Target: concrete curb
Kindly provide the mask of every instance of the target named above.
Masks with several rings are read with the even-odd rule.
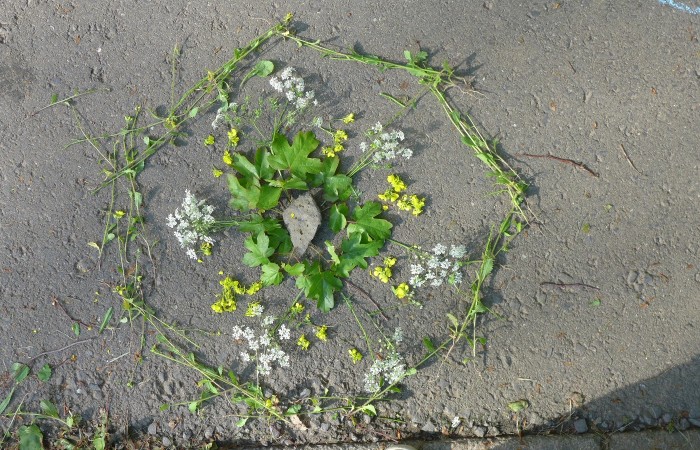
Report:
[[[393,443],[313,445],[295,447],[317,450],[387,450],[393,445],[400,445],[411,446],[418,450],[517,450],[526,449],[549,450],[645,450],[649,449],[670,450],[689,450],[700,449],[700,429],[681,432],[650,431],[617,433],[609,435],[601,434],[531,436],[517,437],[513,436],[478,439],[460,439],[425,442],[419,441],[406,441],[399,444]],[[272,447],[255,447],[247,450],[258,450],[268,449]]]

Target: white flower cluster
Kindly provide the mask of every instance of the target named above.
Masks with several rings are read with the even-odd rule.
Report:
[[[370,368],[364,379],[364,387],[365,391],[370,393],[379,391],[382,386],[389,386],[401,380],[406,374],[406,366],[402,356],[394,350],[387,357],[381,360],[377,359]]]
[[[371,143],[363,142],[360,144],[360,148],[363,153],[368,151],[373,152],[372,157],[374,163],[380,163],[392,160],[398,157],[402,157],[409,160],[413,154],[412,150],[408,148],[400,147],[400,142],[404,140],[404,134],[401,130],[385,132],[381,123],[377,122],[366,134],[368,138],[372,139]]]
[[[256,362],[257,373],[264,376],[269,375],[275,362],[280,367],[289,367],[289,357],[279,346],[274,340],[270,327],[274,321],[274,317],[268,315],[263,322],[263,327],[259,334],[249,327],[243,328],[236,326],[233,327],[233,340],[246,340],[248,348],[240,353],[241,360],[246,363],[252,360]],[[288,340],[290,337],[290,331],[283,323],[278,330],[278,335],[280,340]]]
[[[305,91],[305,86],[304,79],[296,74],[295,69],[291,67],[287,67],[281,72],[279,77],[272,77],[269,84],[278,92],[284,94],[288,102],[293,105],[298,110],[304,109],[311,103],[317,106],[318,102],[314,99],[315,95],[313,90]]]
[[[430,254],[421,257],[421,262],[417,264],[412,264],[410,268],[412,277],[409,280],[409,285],[413,288],[418,288],[422,286],[426,283],[433,287],[439,287],[446,281],[451,284],[459,284],[462,280],[462,274],[460,271],[462,265],[460,261],[466,254],[466,248],[462,245],[452,245],[449,250],[445,245],[436,244]]]
[[[383,386],[389,386],[399,381],[406,375],[407,371],[405,363],[402,356],[396,351],[396,347],[403,341],[403,333],[401,328],[397,327],[392,337],[388,339],[385,345],[389,354],[387,358],[376,360],[365,375],[364,380],[365,385],[364,387],[366,392],[377,392]]]
[[[204,200],[200,201],[186,189],[185,197],[180,208],[176,209],[174,214],[169,215],[167,222],[168,227],[175,229],[174,234],[180,243],[181,247],[187,249],[187,253],[191,258],[197,259],[195,248],[200,240],[201,241],[212,245],[215,241],[208,235],[215,220],[212,214],[214,207],[210,205],[206,205]]]

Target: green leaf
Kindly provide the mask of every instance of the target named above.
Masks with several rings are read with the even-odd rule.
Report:
[[[59,416],[58,410],[54,404],[48,400],[41,400],[40,403],[40,408],[43,414],[51,417],[58,418]]]
[[[104,316],[100,326],[98,330],[98,334],[101,334],[104,330],[113,316],[114,308],[110,307],[106,312]]]
[[[335,265],[340,264],[340,260],[335,250],[335,247],[331,241],[325,241],[326,250],[327,250],[331,258]]]
[[[339,174],[326,178],[323,185],[324,191],[324,199],[331,202],[339,200],[343,201],[348,199],[352,194],[352,178],[344,174]]]
[[[13,395],[15,390],[16,386],[12,386],[11,390],[10,391],[0,404],[0,415],[3,413],[11,401]]]
[[[483,261],[481,265],[477,274],[478,278],[482,280],[483,280],[492,272],[493,268],[494,261],[492,257],[488,257],[483,260]]]
[[[245,179],[242,181],[246,181],[246,185],[244,186],[237,177],[231,174],[227,174],[228,187],[232,197],[229,203],[232,209],[244,212],[257,208],[257,206],[260,196],[260,190],[259,181],[257,180],[250,181],[250,185]]]
[[[14,362],[11,367],[13,377],[16,383],[20,383],[26,378],[30,371],[29,367],[23,363]]]
[[[282,192],[282,188],[275,187],[268,185],[264,185],[260,187],[260,193],[258,198],[257,207],[259,210],[264,211],[272,209],[276,207],[279,203],[279,199]]]
[[[248,418],[241,418],[236,422],[236,426],[238,427],[242,427],[245,426],[246,422],[247,422]]]
[[[431,353],[436,351],[436,348],[432,341],[429,337],[424,337],[426,338],[423,338],[422,342],[425,348]]]
[[[301,405],[297,404],[297,405],[290,406],[284,414],[289,416],[298,414],[302,407]]]
[[[73,331],[76,337],[79,336],[80,336],[81,329],[80,328],[80,324],[78,323],[73,323],[72,327],[72,331]]]
[[[42,439],[43,441],[43,435],[40,429],[37,425],[34,424],[29,426],[21,426],[18,431],[19,437],[19,450],[39,450],[43,449]]]
[[[272,168],[276,170],[286,170],[301,179],[306,179],[307,175],[320,173],[322,166],[321,160],[317,158],[310,158],[309,154],[316,150],[320,143],[316,138],[313,132],[309,131],[305,132],[300,132],[295,136],[292,144],[290,145],[286,137],[281,134],[275,134],[271,145],[272,155],[269,160]]]
[[[193,401],[188,404],[188,410],[193,414],[195,414],[197,410],[199,405],[198,401]]]
[[[340,204],[332,204],[330,211],[329,226],[334,233],[337,233],[346,227],[347,223],[348,207],[344,202]]]
[[[160,405],[159,408],[160,411],[166,411],[170,409],[170,404],[165,403]]]
[[[340,256],[340,262],[335,269],[337,274],[344,277],[348,277],[350,272],[356,267],[360,267],[365,269],[369,266],[366,258],[372,257],[378,255],[380,248],[384,245],[384,241],[374,241],[366,239],[362,233],[355,233],[342,240],[341,245],[342,254]]]
[[[283,279],[283,275],[280,271],[280,267],[278,264],[270,262],[262,266],[262,274],[259,280],[266,286],[276,285],[280,284]]]
[[[508,403],[508,407],[511,411],[515,412],[519,412],[529,407],[529,403],[528,400],[522,399],[519,400],[511,402]]]
[[[318,308],[323,312],[329,312],[334,306],[334,294],[337,290],[341,289],[343,285],[341,280],[337,278],[333,272],[322,270],[321,264],[317,261],[308,266],[305,274],[299,277],[297,281],[299,285],[299,279],[305,279],[304,286],[306,296],[317,301]]]
[[[256,66],[247,73],[241,82],[239,89],[246,83],[248,79],[252,78],[254,76],[264,77],[270,75],[274,70],[274,65],[271,61],[265,60],[260,60],[256,65]]]
[[[363,405],[363,406],[359,408],[359,411],[363,412],[368,415],[371,416],[377,416],[376,409],[373,405]]]
[[[37,376],[42,382],[46,382],[50,379],[52,375],[52,371],[51,366],[47,363],[48,364],[44,364],[37,374]]]
[[[256,267],[270,262],[269,257],[274,253],[274,249],[269,247],[269,237],[264,232],[260,232],[255,239],[251,236],[247,238],[244,245],[250,251],[244,255],[243,260],[244,264],[250,267]]]
[[[368,202],[363,206],[357,206],[353,212],[354,223],[349,224],[347,228],[349,235],[358,232],[366,232],[371,239],[383,241],[390,237],[392,225],[389,221],[375,217],[382,213],[381,203],[375,202]]]
[[[447,313],[446,315],[449,320],[454,328],[459,328],[459,322],[457,318],[452,314],[451,313]]]
[[[295,277],[300,275],[304,272],[305,268],[304,264],[302,263],[297,263],[293,265],[288,265],[290,264],[283,263],[282,266],[283,270],[289,274],[291,276]]]
[[[55,93],[51,95],[51,97],[50,104],[52,105],[58,102],[58,94]]]
[[[189,111],[188,116],[190,118],[194,118],[197,116],[199,109],[198,107],[194,107]]]

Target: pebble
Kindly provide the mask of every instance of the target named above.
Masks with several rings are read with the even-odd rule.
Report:
[[[677,428],[681,431],[683,431],[687,430],[690,426],[689,420],[685,418],[681,418],[678,422]]]
[[[149,435],[156,435],[157,433],[157,424],[154,422],[152,422],[148,427],[148,431],[147,431]]]
[[[323,423],[322,425],[321,423],[320,429],[324,432],[328,432],[330,428],[330,424],[328,423]]]
[[[662,417],[662,421],[665,423],[670,423],[672,420],[672,415],[669,413],[664,413]]]
[[[437,431],[436,427],[435,426],[432,422],[433,421],[428,420],[421,429],[421,431],[429,433],[433,433]]]
[[[167,436],[162,438],[162,443],[164,447],[169,447],[172,445],[172,441]]]
[[[587,423],[585,419],[579,419],[574,422],[574,428],[577,433],[585,433],[588,431],[588,427]]]
[[[693,418],[689,418],[688,420],[690,423],[691,424],[697,427],[700,427],[700,419]]]
[[[204,434],[205,439],[209,440],[210,439],[213,437],[214,431],[211,427],[209,427],[205,429],[203,434]]]
[[[473,427],[472,431],[475,436],[479,438],[481,438],[485,436],[487,429],[486,427],[476,426],[477,427]]]

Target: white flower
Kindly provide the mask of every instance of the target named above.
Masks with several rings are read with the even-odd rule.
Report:
[[[454,246],[451,246],[450,253],[449,251],[450,256],[456,259],[461,259],[466,253],[466,249],[464,245],[460,245],[456,246],[452,245]]]
[[[311,125],[314,127],[318,128],[322,127],[323,123],[323,119],[320,117],[316,117],[312,120]]]
[[[198,258],[196,253],[194,249],[190,248],[188,248],[186,252],[187,255],[192,259],[197,260]]]
[[[456,428],[460,425],[461,421],[460,417],[456,416],[452,419],[451,428]]]
[[[280,339],[283,340],[289,340],[290,338],[290,331],[286,324],[282,324],[278,330],[278,334]]]
[[[241,352],[240,354],[240,358],[243,362],[247,362],[246,363],[250,361],[250,355],[246,352]]]
[[[269,315],[264,318],[262,322],[263,326],[267,327],[271,326],[274,322],[275,320],[275,316],[271,315]]]
[[[443,245],[439,243],[435,245],[433,249],[433,254],[437,256],[445,254],[446,250],[447,250],[446,246]]]

